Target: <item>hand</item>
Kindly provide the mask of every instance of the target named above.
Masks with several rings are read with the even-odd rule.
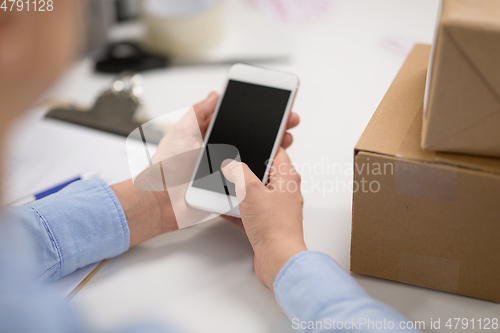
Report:
[[[274,282],[279,272],[286,262],[297,253],[307,250],[303,237],[303,199],[300,189],[300,176],[291,164],[290,160],[284,149],[280,147],[272,166],[269,184],[265,185],[260,181],[244,163],[228,160],[223,162],[222,171],[226,178],[235,184],[236,194],[239,202],[239,208],[243,225],[255,254],[254,263],[256,274],[263,285],[272,290]]]
[[[111,186],[123,209],[128,222],[130,233],[130,247],[134,246],[160,234],[178,229],[181,219],[186,224],[196,220],[204,219],[205,212],[193,209],[184,202],[184,195],[186,184],[171,187],[168,191],[164,191],[162,181],[161,188],[156,188],[159,182],[150,180],[157,180],[154,165],[133,180],[131,179]],[[155,165],[162,164],[161,168],[169,170],[165,173],[172,180],[182,179],[191,176],[197,154],[182,154],[188,152],[197,152],[201,145],[214,111],[218,98],[218,94],[212,91],[206,99],[193,107],[193,112],[189,112],[176,124],[171,128],[161,141],[153,158]],[[287,129],[297,126],[299,122],[298,114],[291,113],[287,125]],[[286,133],[281,144],[285,149],[292,144],[293,138],[290,133]],[[145,188],[141,187],[141,183]],[[180,219],[176,219],[177,215]]]

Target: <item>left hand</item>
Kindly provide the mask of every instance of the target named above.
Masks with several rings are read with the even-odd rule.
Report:
[[[180,185],[174,186],[168,186],[168,191],[157,189],[147,191],[139,189],[135,185],[132,179],[111,186],[125,213],[130,231],[130,247],[134,246],[165,232],[169,232],[203,219],[208,213],[191,208],[185,203],[184,196],[188,181],[178,181],[190,177],[205,135],[219,97],[217,93],[213,92],[203,101],[193,106],[192,112],[188,112],[181,120],[172,127],[160,142],[156,153],[153,157],[153,162],[169,172],[164,172],[162,176],[169,175],[166,179],[167,184],[171,181]],[[292,112],[289,117],[287,124],[287,130],[299,125],[299,116]],[[283,138],[282,147],[287,148],[292,144],[293,138],[291,134],[286,132]],[[143,176],[142,172],[135,180],[136,185],[147,184],[148,180],[138,179]],[[154,165],[143,172],[148,179],[147,173],[148,169],[153,169]]]

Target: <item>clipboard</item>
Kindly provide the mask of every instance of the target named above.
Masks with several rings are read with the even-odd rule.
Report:
[[[87,110],[77,109],[74,105],[58,106],[49,110],[45,117],[75,124],[122,136],[127,137],[148,120],[143,117],[142,103],[140,99],[142,92],[142,76],[133,72],[124,72],[115,79],[109,89],[101,93],[95,102],[92,108]],[[136,137],[135,139],[146,141],[154,144],[158,144],[164,134],[159,128],[148,128],[148,134],[147,138],[141,137]]]

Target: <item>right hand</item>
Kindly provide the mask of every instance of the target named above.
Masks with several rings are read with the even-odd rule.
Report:
[[[235,184],[237,198],[240,202],[239,208],[243,225],[255,254],[254,265],[257,277],[266,287],[272,290],[275,279],[286,262],[297,253],[307,250],[303,236],[303,199],[300,189],[300,176],[291,164],[290,160],[284,149],[280,147],[272,166],[269,184],[264,185],[244,163],[229,160],[223,161],[222,172],[227,179]]]

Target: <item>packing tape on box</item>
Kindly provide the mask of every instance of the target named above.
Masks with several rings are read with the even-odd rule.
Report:
[[[428,162],[431,156],[435,157],[435,153],[429,152],[423,152],[420,147],[420,142],[414,138],[419,137],[421,132],[422,120],[420,112],[411,122],[399,147],[397,157],[405,160],[396,160],[394,167],[394,184],[396,193],[434,200],[455,201],[456,197],[456,184],[457,172],[452,168]]]
[[[440,200],[453,202],[456,201],[456,181],[457,175],[456,171],[451,168],[435,166],[423,163],[403,161],[396,161],[395,164],[394,190],[396,193],[434,200]]]
[[[441,258],[408,253],[403,252],[399,252],[399,260],[398,279],[400,282],[456,293],[459,287],[459,279],[460,261],[451,259]]]

